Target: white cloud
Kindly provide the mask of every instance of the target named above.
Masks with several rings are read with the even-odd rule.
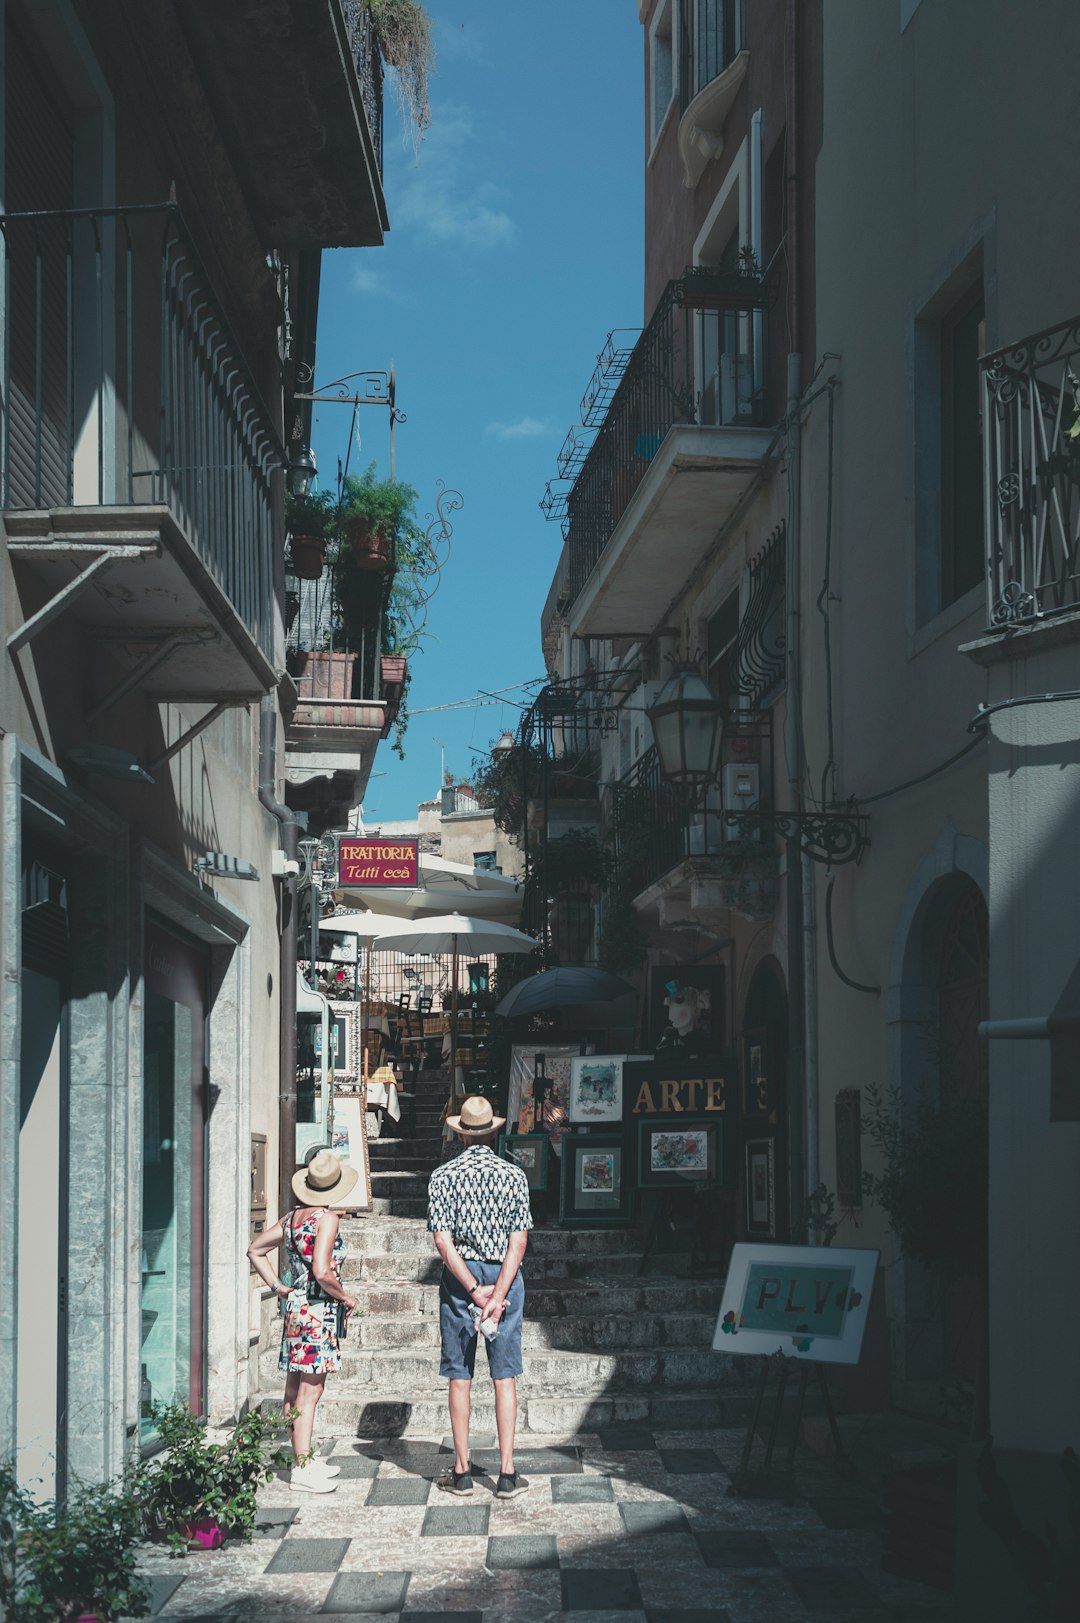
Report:
[[[550,436],[555,432],[550,423],[531,416],[525,416],[514,422],[496,421],[488,424],[484,433],[502,440],[524,440]]]
[[[517,225],[504,206],[505,193],[490,182],[472,180],[477,167],[469,148],[478,140],[469,109],[453,104],[438,105],[430,129],[421,147],[418,168],[399,177],[397,186],[390,189],[392,229],[413,230],[438,242],[486,250],[507,244],[516,236]]]
[[[352,285],[355,292],[363,294],[376,294],[384,291],[379,273],[374,267],[364,264],[359,264],[353,269],[352,278]]]

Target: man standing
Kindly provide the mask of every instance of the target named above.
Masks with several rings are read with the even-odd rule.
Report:
[[[523,1169],[497,1157],[492,1148],[506,1119],[495,1117],[488,1099],[472,1095],[464,1100],[460,1114],[447,1117],[447,1124],[465,1146],[463,1152],[434,1171],[429,1181],[428,1227],[444,1266],[440,1285],[441,1375],[449,1379],[449,1410],[455,1450],[454,1465],[438,1483],[440,1489],[463,1496],[472,1495],[473,1485],[468,1445],[472,1381],[479,1326],[469,1307],[480,1309],[483,1329],[497,1332],[485,1341],[493,1388],[501,1463],[495,1496],[509,1500],[529,1486],[514,1470],[514,1442],[517,1413],[516,1377],[522,1373],[522,1330],[524,1287],[520,1271],[532,1222],[527,1181]]]

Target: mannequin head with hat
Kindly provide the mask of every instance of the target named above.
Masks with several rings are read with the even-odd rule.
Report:
[[[485,1096],[471,1095],[464,1100],[459,1114],[452,1114],[447,1117],[446,1124],[465,1145],[478,1144],[493,1145],[498,1134],[506,1124],[506,1119],[494,1115],[490,1101]]]

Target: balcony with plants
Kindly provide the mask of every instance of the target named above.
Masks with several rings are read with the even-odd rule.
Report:
[[[560,459],[560,480],[550,485],[541,509],[562,523],[566,540],[566,582],[560,597],[570,634],[579,637],[648,637],[663,623],[677,593],[768,469],[774,438],[765,393],[764,345],[772,288],[746,250],[728,267],[690,267],[667,287],[649,324],[633,344],[611,337],[582,404],[582,427],[573,429]]]
[[[418,0],[281,0],[268,24],[265,6],[246,0],[223,6],[219,0],[188,0],[182,10],[183,24],[217,117],[239,169],[240,178],[267,241],[290,248],[380,245],[389,224],[383,185],[383,65],[395,67],[403,114],[417,141],[429,123],[427,83],[433,57],[428,19]]]
[[[275,477],[285,458],[273,420],[177,206],[173,202],[124,208],[51,210],[0,215],[6,311],[2,332],[2,502],[7,543],[19,589],[35,607],[8,646],[15,653],[63,614],[77,621],[128,670],[124,692],[136,685],[149,699],[244,703],[270,690],[276,684]]]
[[[319,805],[330,822],[362,799],[378,743],[395,734],[395,749],[403,754],[410,664],[422,642],[424,609],[441,567],[429,536],[416,524],[416,492],[402,481],[377,479],[374,463],[363,475],[346,475],[340,493],[312,492],[287,498],[289,557],[287,563],[287,664],[298,697],[286,727],[287,800],[296,808],[310,813]]]

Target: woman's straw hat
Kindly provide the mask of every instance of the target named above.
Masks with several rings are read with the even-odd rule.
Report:
[[[482,1096],[469,1096],[464,1101],[459,1115],[447,1115],[446,1126],[456,1133],[463,1136],[479,1136],[488,1134],[507,1125],[505,1118],[494,1116],[490,1101]]]
[[[358,1181],[359,1173],[357,1169],[344,1166],[338,1156],[325,1148],[315,1154],[306,1166],[295,1173],[291,1182],[293,1192],[302,1203],[314,1206],[340,1205]]]

